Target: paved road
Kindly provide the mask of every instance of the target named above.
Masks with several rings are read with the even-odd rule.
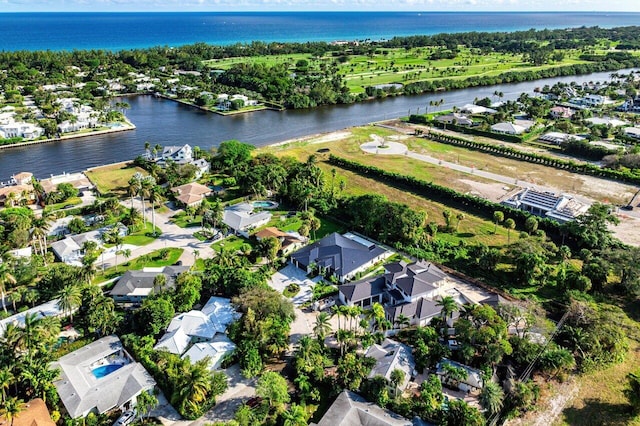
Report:
[[[131,248],[131,254],[130,258],[136,258],[141,256],[163,248],[182,248],[184,251],[180,259],[187,266],[194,264],[194,259],[193,251],[198,249],[200,258],[208,258],[213,256],[214,252],[209,243],[203,242],[194,237],[192,234],[200,229],[196,227],[182,228],[172,223],[170,217],[177,212],[170,210],[166,213],[156,212],[155,224],[163,232],[157,239],[148,245]],[[116,258],[112,255],[105,255],[104,262],[105,269],[114,265]],[[150,205],[146,205],[146,220],[151,221]],[[141,202],[137,198],[134,202],[134,207],[141,211]],[[102,256],[95,263],[97,268],[102,268],[103,261]],[[121,202],[127,208],[131,208],[131,200]],[[124,262],[124,258],[118,255],[118,263]]]

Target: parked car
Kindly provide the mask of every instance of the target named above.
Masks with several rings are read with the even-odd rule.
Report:
[[[123,412],[121,416],[117,419],[113,426],[124,426],[128,425],[134,421],[136,416],[136,411],[134,410],[128,410]]]

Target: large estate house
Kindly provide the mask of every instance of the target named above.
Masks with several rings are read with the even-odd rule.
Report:
[[[162,167],[166,167],[168,163],[172,162],[178,165],[192,164],[194,166],[198,169],[196,176],[198,179],[203,174],[209,172],[210,168],[209,162],[203,159],[195,159],[193,156],[193,152],[192,147],[188,144],[180,146],[165,146],[159,156],[155,160],[158,165]]]
[[[113,298],[115,303],[130,304],[138,305],[149,296],[154,293],[168,289],[173,288],[178,275],[188,270],[188,266],[167,266],[158,268],[148,267],[141,270],[131,270],[124,273],[118,280],[116,284],[109,294]],[[158,280],[158,276],[164,276],[164,279]]]
[[[310,274],[316,268],[326,276],[335,276],[339,282],[343,283],[354,278],[356,274],[364,271],[376,263],[385,259],[392,255],[391,252],[366,239],[351,233],[344,234],[332,233],[318,241],[299,250],[291,255],[291,263]]]

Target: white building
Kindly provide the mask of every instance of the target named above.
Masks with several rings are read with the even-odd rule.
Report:
[[[35,125],[31,123],[21,122],[11,122],[8,124],[0,125],[0,138],[13,138],[20,137],[28,140],[32,139],[36,139],[44,134],[44,129]]]

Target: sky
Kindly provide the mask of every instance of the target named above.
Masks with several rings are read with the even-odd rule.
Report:
[[[466,12],[477,11],[590,11],[613,12],[640,12],[640,0],[466,0],[0,0],[0,12],[90,12],[177,11],[191,12],[202,11],[218,12],[231,11],[402,11],[462,11]]]

